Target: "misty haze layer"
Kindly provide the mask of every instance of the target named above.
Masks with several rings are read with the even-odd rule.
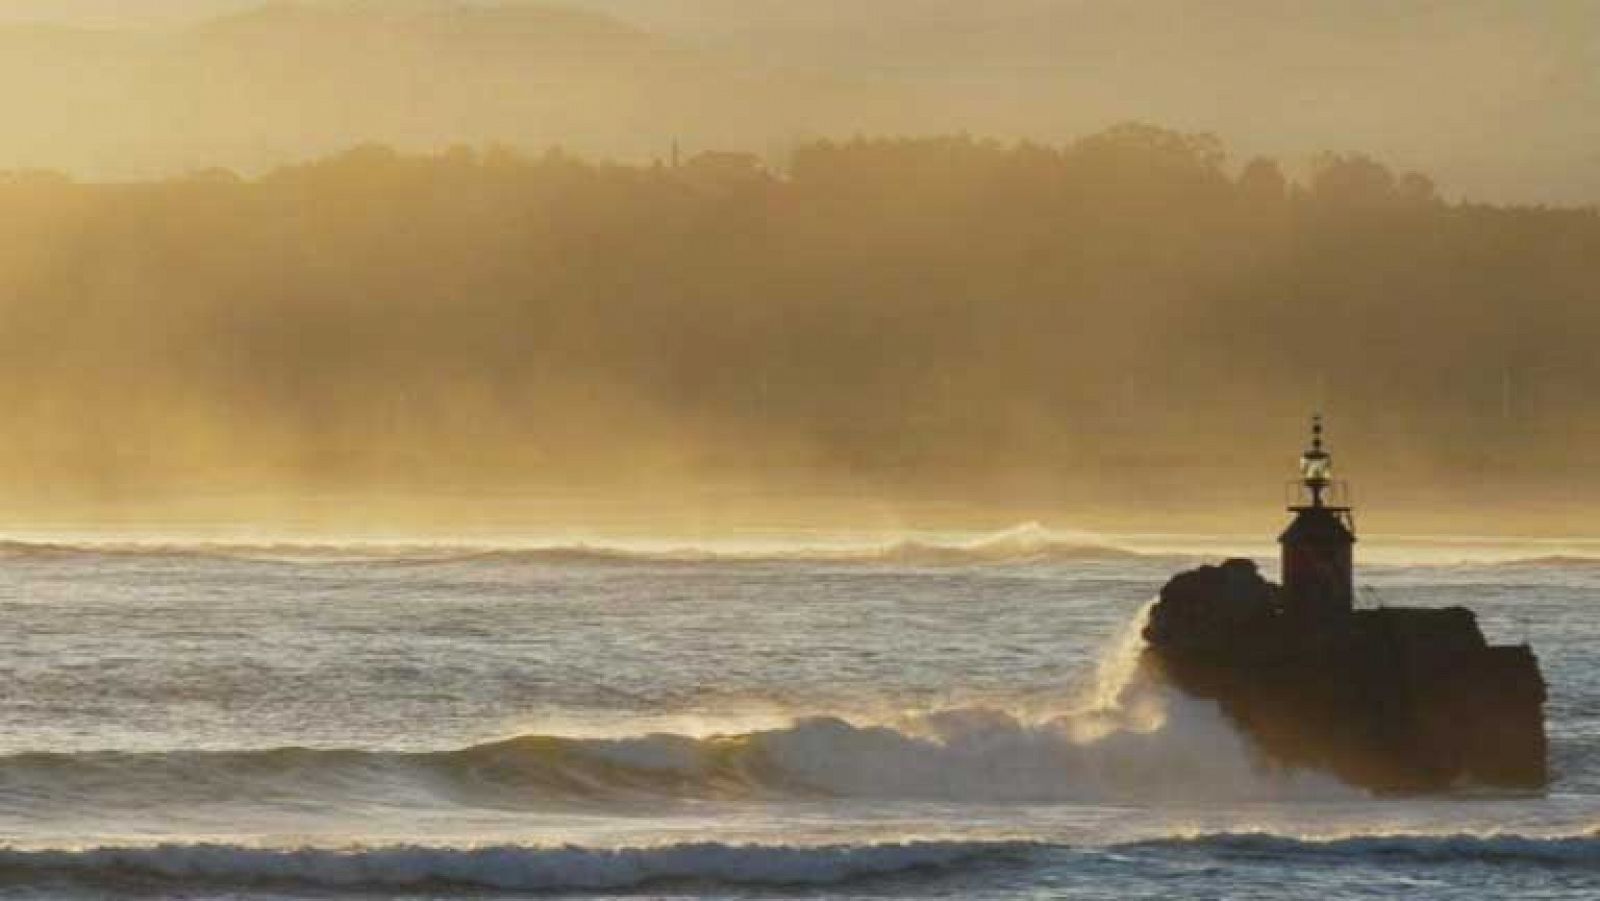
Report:
[[[1305,184],[1288,181],[1268,159],[1230,168],[1216,140],[1131,124],[1060,147],[1010,146],[962,138],[807,144],[779,176],[748,154],[699,154],[676,167],[597,165],[566,155],[462,150],[423,158],[372,146],[246,181],[225,172],[129,186],[79,185],[37,174],[0,185],[0,217],[12,230],[0,253],[0,393],[9,415],[0,445],[16,493],[209,485],[406,490],[580,485],[640,501],[666,485],[728,482],[791,491],[842,483],[890,497],[974,499],[1048,507],[1093,498],[1166,510],[1205,498],[1269,509],[1309,408],[1320,404],[1334,417],[1338,450],[1365,487],[1401,494],[1577,498],[1600,438],[1595,432],[1600,220],[1595,212],[1443,203],[1424,175],[1398,175],[1364,156],[1326,156]]]

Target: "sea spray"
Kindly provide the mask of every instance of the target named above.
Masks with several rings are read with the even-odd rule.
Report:
[[[1146,732],[1159,728],[1164,718],[1167,704],[1172,700],[1160,687],[1140,681],[1140,660],[1144,645],[1142,630],[1149,611],[1157,601],[1153,598],[1137,609],[1096,656],[1088,678],[1062,702],[1050,706],[1055,710],[1047,718],[1068,729],[1075,740],[1081,743],[1092,742],[1116,731],[1127,730]]]

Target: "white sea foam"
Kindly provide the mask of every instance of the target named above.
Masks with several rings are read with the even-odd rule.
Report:
[[[955,709],[904,718],[893,727],[858,725],[836,718],[812,718],[785,729],[756,733],[749,737],[764,759],[791,781],[828,794],[855,797],[902,797],[990,803],[1246,800],[1350,796],[1355,792],[1326,775],[1270,769],[1212,701],[1195,699],[1140,677],[1139,662],[1147,603],[1101,652],[1092,678],[1076,697],[1064,700],[1061,713],[1025,719],[1005,710],[986,708]]]

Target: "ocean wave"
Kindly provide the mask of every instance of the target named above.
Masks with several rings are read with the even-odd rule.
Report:
[[[0,881],[25,881],[48,877],[117,884],[132,882],[189,885],[293,885],[332,890],[377,890],[436,886],[501,891],[618,890],[677,883],[709,883],[744,886],[831,886],[868,879],[945,871],[980,862],[1024,858],[1034,847],[1026,843],[977,841],[825,846],[765,846],[706,843],[643,848],[606,849],[506,846],[465,849],[414,847],[333,850],[310,848],[285,850],[216,844],[194,844],[72,850],[0,850]]]
[[[1556,554],[1499,560],[1492,564],[1495,568],[1508,569],[1591,569],[1600,567],[1600,557],[1568,554]]]
[[[1349,861],[1378,861],[1391,860],[1429,863],[1494,862],[1593,867],[1600,867],[1600,837],[1595,834],[1539,837],[1510,834],[1475,835],[1471,834],[1437,835],[1416,834],[1362,835],[1327,838],[1299,838],[1259,832],[1245,833],[1223,833],[1143,841],[1121,846],[1125,850],[1181,851],[1240,858],[1286,859],[1315,858]]]
[[[888,724],[857,724],[835,717],[804,718],[784,728],[702,738],[664,733],[621,740],[532,735],[442,752],[298,749],[129,753],[26,754],[0,758],[0,790],[12,805],[58,809],[140,809],[148,805],[276,804],[446,806],[515,809],[686,801],[804,798],[896,799],[992,804],[1346,797],[1353,792],[1325,776],[1267,769],[1212,703],[1150,696],[1126,710],[1087,710],[1030,722],[1005,711],[977,708],[941,711]]]
[[[1143,676],[1139,664],[1147,607],[1137,612],[1103,651],[1090,678],[1048,708],[1024,714],[999,708],[971,707],[901,715],[888,722],[852,722],[836,716],[810,716],[778,728],[703,737],[660,733],[628,738],[595,738],[532,734],[451,750],[427,752],[285,748],[275,750],[63,753],[35,753],[0,757],[0,795],[54,808],[116,805],[136,809],[151,803],[203,804],[292,799],[296,803],[440,804],[525,809],[555,804],[802,797],[928,800],[960,803],[1025,804],[1074,802],[1244,800],[1346,796],[1352,791],[1326,776],[1269,768],[1213,701],[1195,699]]]
[[[0,541],[0,560],[56,562],[98,558],[199,559],[257,562],[334,562],[416,564],[485,563],[567,565],[657,565],[810,563],[844,565],[960,566],[1039,564],[1137,559],[1144,554],[1087,536],[1056,533],[1037,524],[1024,525],[967,541],[944,542],[908,539],[878,542],[744,546],[722,544],[654,546],[595,543],[505,546],[351,543],[149,543],[127,542],[83,543]]]

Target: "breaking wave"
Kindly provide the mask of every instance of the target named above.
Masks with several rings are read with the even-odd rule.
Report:
[[[59,877],[95,882],[151,881],[176,884],[289,885],[327,889],[376,890],[435,886],[500,891],[613,890],[676,883],[713,883],[750,886],[830,886],[867,879],[922,872],[933,873],[988,860],[1016,859],[1028,854],[1032,846],[1017,842],[915,842],[900,844],[804,847],[748,846],[707,843],[631,849],[551,848],[508,846],[467,849],[412,847],[340,850],[306,848],[285,850],[206,844],[72,850],[0,850],[0,882]]]
[[[1277,773],[1261,768],[1244,742],[1215,711],[1196,703],[1165,711],[1160,727],[1107,726],[1101,713],[1030,724],[998,710],[970,709],[939,712],[895,725],[858,725],[827,716],[802,720],[784,729],[706,738],[658,734],[625,740],[528,736],[446,752],[422,753],[297,749],[226,752],[27,754],[0,759],[0,785],[14,798],[52,806],[178,804],[323,800],[327,803],[419,803],[533,809],[549,805],[637,801],[807,797],[898,799],[1014,804],[1143,799],[1263,798],[1333,793],[1335,786],[1309,774]]]

